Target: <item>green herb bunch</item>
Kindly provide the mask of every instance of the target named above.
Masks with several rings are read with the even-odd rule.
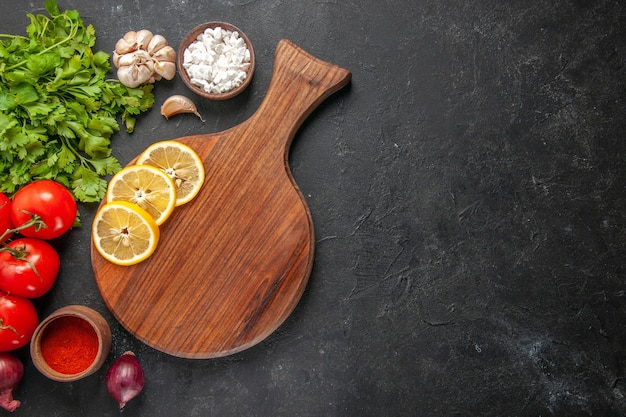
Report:
[[[152,107],[154,100],[151,84],[137,88],[128,88],[115,79],[107,79],[106,75],[111,70],[109,53],[91,51],[96,41],[95,31],[92,25],[85,26],[77,10],[59,11],[56,0],[45,0],[45,8],[50,16],[27,14],[31,21],[26,30],[28,37],[0,34],[0,191],[10,195],[23,185],[37,179],[53,179],[67,186],[79,202],[99,202],[105,194],[107,184],[104,177],[121,169],[119,162],[112,154],[110,139],[113,133],[120,130],[118,115],[130,134],[134,129],[137,116]]]

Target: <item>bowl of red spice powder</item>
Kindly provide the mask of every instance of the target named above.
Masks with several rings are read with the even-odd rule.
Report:
[[[31,357],[34,365],[42,374],[55,381],[66,382],[76,381],[92,374],[102,367],[111,349],[112,338],[109,326],[105,319],[96,311],[88,307],[80,305],[69,305],[61,308],[52,313],[39,324],[32,337],[30,347]]]

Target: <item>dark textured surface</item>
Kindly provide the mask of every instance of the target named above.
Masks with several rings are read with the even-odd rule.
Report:
[[[65,304],[84,304],[101,311],[111,323],[114,349],[105,367],[126,350],[134,350],[146,369],[146,388],[123,412],[128,416],[626,416],[626,303],[624,260],[626,245],[626,116],[626,4],[621,1],[377,1],[342,2],[157,0],[149,2],[88,2],[59,0],[60,9],[74,8],[97,30],[97,49],[109,51],[126,31],[147,28],[166,37],[175,47],[187,30],[204,21],[223,20],[242,28],[252,40],[257,54],[257,72],[247,92],[232,100],[215,104],[196,99],[206,124],[189,114],[166,121],[159,113],[160,103],[172,93],[188,94],[181,79],[157,84],[155,108],[141,119],[134,135],[116,134],[113,151],[124,164],[155,140],[223,130],[247,119],[258,107],[270,81],[274,49],[279,39],[288,38],[312,54],[353,71],[352,84],[326,101],[306,120],[294,141],[290,158],[293,173],[309,204],[315,224],[317,248],[312,276],[300,304],[282,327],[262,343],[237,355],[215,360],[182,360],[143,346],[112,319],[98,294],[89,260],[89,228],[77,229],[54,243],[62,255],[62,272],[53,291],[37,302],[42,316]],[[82,381],[65,385],[44,379],[22,351],[27,373],[15,396],[24,401],[16,416],[114,416],[119,414],[103,386],[104,370]],[[1,32],[22,34],[27,23],[26,12],[42,12],[42,2],[5,0],[0,17]],[[96,207],[82,205],[83,224],[89,225]]]

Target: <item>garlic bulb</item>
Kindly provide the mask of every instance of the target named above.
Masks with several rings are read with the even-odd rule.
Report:
[[[174,49],[168,45],[167,41],[162,35],[154,34],[146,28],[138,31],[129,31],[117,42],[112,57],[112,61],[117,70],[118,79],[123,84],[131,88],[137,87],[147,83],[153,83],[164,78],[168,80],[173,79],[176,73],[176,67],[175,63],[176,53]]]

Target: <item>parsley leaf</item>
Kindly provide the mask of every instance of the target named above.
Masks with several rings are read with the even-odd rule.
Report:
[[[91,24],[86,26],[76,10],[59,11],[56,0],[45,0],[44,6],[50,16],[27,14],[31,22],[26,28],[26,36],[0,34],[0,191],[10,195],[22,186],[36,179],[54,179],[67,186],[79,202],[98,202],[104,197],[107,184],[103,177],[116,173],[122,168],[112,153],[110,137],[120,129],[120,121],[127,133],[133,133],[138,115],[153,107],[154,101],[151,84],[137,88],[128,88],[115,79],[105,78],[110,69],[110,54],[100,51],[92,51],[96,38],[95,30]]]

